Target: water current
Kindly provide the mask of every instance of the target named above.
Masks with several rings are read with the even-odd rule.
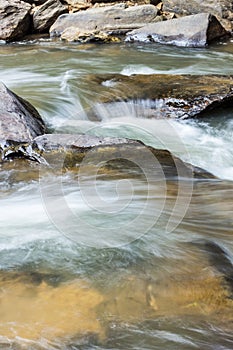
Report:
[[[233,263],[233,154],[232,150],[233,118],[233,106],[210,113],[201,119],[183,120],[146,119],[144,113],[139,114],[133,104],[122,103],[109,110],[104,107],[98,109],[98,121],[90,120],[89,113],[95,99],[91,82],[86,75],[103,73],[140,74],[233,74],[233,42],[224,43],[201,49],[178,48],[152,44],[79,45],[45,40],[0,45],[0,79],[13,91],[33,104],[45,120],[50,132],[61,133],[88,133],[94,135],[134,138],[157,148],[168,149],[183,160],[205,169],[215,175],[216,179],[205,181],[151,181],[148,188],[148,179],[130,172],[122,176],[122,172],[104,172],[95,177],[87,166],[80,175],[78,171],[65,171],[61,174],[54,174],[26,161],[0,164],[0,349],[64,350],[85,349],[177,349],[181,350],[202,349],[233,349],[233,314],[231,262]],[[179,186],[186,186],[189,192],[179,193]],[[179,206],[176,212],[172,211],[179,195]],[[58,205],[61,192],[64,200],[63,206]],[[98,207],[100,197],[104,205]],[[76,236],[70,234],[72,229]]]

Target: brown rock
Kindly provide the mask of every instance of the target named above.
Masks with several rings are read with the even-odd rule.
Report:
[[[104,43],[109,42],[118,42],[122,41],[118,37],[110,35],[104,32],[98,32],[94,33],[78,31],[75,27],[68,27],[62,34],[60,39],[65,40],[71,42],[79,42],[83,43],[94,42],[100,42]]]
[[[233,76],[209,75],[171,75],[161,74],[124,76],[119,74],[106,74],[102,75],[90,75],[86,78],[91,81],[92,85],[93,96],[96,96],[96,106],[93,111],[98,119],[98,106],[102,104],[105,111],[111,113],[111,105],[114,109],[114,104],[121,103],[134,103],[135,110],[144,112],[142,115],[148,117],[156,117],[161,118],[166,117],[179,118],[183,119],[193,117],[201,116],[206,112],[221,106],[232,103],[233,99]]]
[[[128,176],[133,173],[135,175],[142,175],[142,170],[153,174],[154,180],[156,176],[161,179],[161,177],[172,178],[179,176],[182,173],[183,178],[214,178],[213,175],[200,168],[196,167],[184,162],[166,150],[152,148],[146,145],[142,142],[135,140],[123,138],[105,137],[98,137],[90,135],[76,134],[45,134],[35,138],[32,145],[33,151],[42,157],[55,169],[59,170],[78,167],[85,157],[85,166],[99,166],[102,162],[107,169],[116,169]],[[137,166],[134,164],[140,164],[140,168]]]

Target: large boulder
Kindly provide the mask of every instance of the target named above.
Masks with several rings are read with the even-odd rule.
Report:
[[[80,32],[91,33],[106,32],[110,32],[113,34],[124,34],[128,31],[142,26],[155,20],[158,12],[157,8],[152,5],[133,6],[129,7],[125,4],[122,3],[117,5],[93,8],[84,11],[80,11],[77,13],[66,14],[60,16],[50,29],[50,33],[51,37],[60,37],[66,31],[72,29],[72,33],[76,31],[78,37]]]
[[[22,98],[18,96],[11,91],[2,83],[0,83],[0,152],[2,159],[16,153],[22,153],[25,145],[25,148],[35,137],[44,133],[45,131],[45,127],[44,123],[36,109],[28,102]]]
[[[18,0],[0,0],[0,40],[10,41],[21,38],[28,33],[30,26],[31,21],[30,16],[31,5],[22,1]]]
[[[232,1],[226,0],[188,0],[184,1],[176,0],[163,0],[163,11],[171,11],[180,14],[184,15],[195,14],[203,12],[208,12],[222,18],[232,18],[233,12],[233,6]]]
[[[124,76],[120,74],[111,74],[95,75],[91,74],[85,78],[91,83],[94,98],[93,103],[94,104],[92,112],[95,117],[100,119],[99,111],[103,111],[112,115],[117,108],[116,104],[123,104],[128,103],[135,108],[135,114],[146,117],[159,118],[168,117],[185,119],[186,118],[203,116],[204,113],[227,104],[232,104],[233,100],[233,76],[209,75],[173,75],[161,74]]]
[[[33,152],[38,154],[54,169],[63,170],[61,169],[73,168],[80,165],[84,161],[85,165],[100,166],[101,163],[105,168],[104,172],[116,169],[128,176],[133,173],[134,175],[143,173],[152,174],[155,180],[155,176],[161,179],[161,177],[172,178],[179,176],[190,179],[194,178],[214,178],[214,176],[201,168],[195,167],[190,164],[184,162],[172,154],[168,150],[156,149],[146,145],[142,142],[135,140],[123,138],[107,137],[99,137],[90,135],[76,134],[45,134],[35,138],[32,145]]]
[[[126,42],[127,41],[158,42],[158,43],[165,44],[189,47],[204,47],[213,41],[222,38],[227,37],[229,34],[212,14],[204,13],[193,15],[184,17],[146,25],[141,28],[132,31],[127,34]]]
[[[62,4],[59,0],[49,0],[44,3],[44,4],[37,8],[33,14],[33,22],[34,30],[38,32],[44,32],[48,31],[52,24],[56,21],[59,16],[63,14],[68,12],[68,8]]]

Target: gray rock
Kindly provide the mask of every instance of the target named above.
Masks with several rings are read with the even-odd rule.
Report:
[[[206,112],[213,110],[226,104],[232,104],[233,100],[233,76],[209,75],[171,75],[161,74],[124,76],[120,74],[108,74],[98,75],[90,74],[86,79],[91,83],[93,96],[96,96],[93,102],[94,115],[99,119],[98,110],[102,111],[109,116],[119,109],[116,104],[124,104],[129,103],[135,110],[139,116],[155,118],[171,117],[183,119],[193,117],[201,117]]]
[[[127,7],[125,3],[117,4],[117,5],[93,8],[83,11],[77,13],[61,15],[50,29],[50,33],[51,37],[60,37],[64,31],[74,27],[76,31],[80,32],[95,33],[101,31],[106,31],[115,34],[124,34],[128,31],[137,28],[154,21],[157,15],[158,11],[156,7],[152,5],[144,5]]]
[[[166,11],[170,11],[174,12],[178,14],[186,15],[195,14],[203,12],[208,12],[212,14],[223,18],[227,18],[229,16],[229,12],[232,12],[233,8],[232,3],[232,1],[226,0],[187,0],[183,1],[177,0],[163,0],[163,10]]]
[[[181,175],[190,179],[194,177],[202,179],[205,178],[214,178],[214,176],[201,168],[195,167],[190,164],[184,162],[172,154],[168,150],[156,149],[146,145],[142,142],[135,140],[123,138],[105,137],[98,137],[90,135],[76,134],[45,134],[35,138],[32,145],[33,152],[38,154],[45,159],[47,163],[55,169],[60,170],[80,166],[84,159],[85,165],[93,165],[100,168],[102,163],[105,168],[104,172],[114,170],[127,174],[141,175],[143,172],[159,177],[173,178]]]
[[[138,29],[132,31],[127,34],[126,42],[127,41],[155,42],[172,45],[188,47],[204,47],[213,41],[228,36],[229,34],[222,26],[215,16],[207,13],[200,13],[202,14],[193,15],[161,22],[150,24]]]
[[[62,3],[58,0],[49,0],[44,3],[44,4],[37,8],[33,14],[33,26],[35,31],[40,33],[48,31],[52,24],[56,21],[59,16],[63,14],[68,12],[68,10],[67,6],[62,5]]]
[[[12,153],[16,152],[23,143],[26,147],[27,143],[31,142],[35,137],[44,133],[45,131],[45,127],[44,123],[36,109],[28,102],[22,98],[18,96],[11,91],[2,83],[0,83],[0,151],[2,158],[7,157]]]
[[[0,40],[10,41],[21,38],[28,33],[30,26],[31,21],[30,16],[31,5],[22,1],[18,0],[0,0]]]

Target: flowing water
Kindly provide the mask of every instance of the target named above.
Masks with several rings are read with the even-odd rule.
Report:
[[[180,121],[175,120],[147,119],[131,105],[124,103],[117,105],[110,111],[103,107],[99,110],[98,121],[89,120],[89,114],[94,99],[91,82],[85,78],[91,73],[152,74],[233,74],[233,41],[202,49],[178,48],[156,45],[117,44],[113,45],[80,45],[43,40],[0,46],[0,79],[12,90],[29,101],[39,110],[51,132],[68,133],[88,133],[96,135],[135,138],[155,147],[167,149],[182,159],[213,173],[217,178],[208,181],[152,179],[133,170],[126,173],[118,169],[94,173],[86,164],[75,171],[65,171],[55,174],[45,166],[19,161],[0,164],[0,268],[0,349],[180,349],[233,349],[233,302],[231,297],[233,252],[233,158],[232,145],[233,123],[233,106],[211,113],[200,120]],[[229,255],[227,260],[219,246]]]

